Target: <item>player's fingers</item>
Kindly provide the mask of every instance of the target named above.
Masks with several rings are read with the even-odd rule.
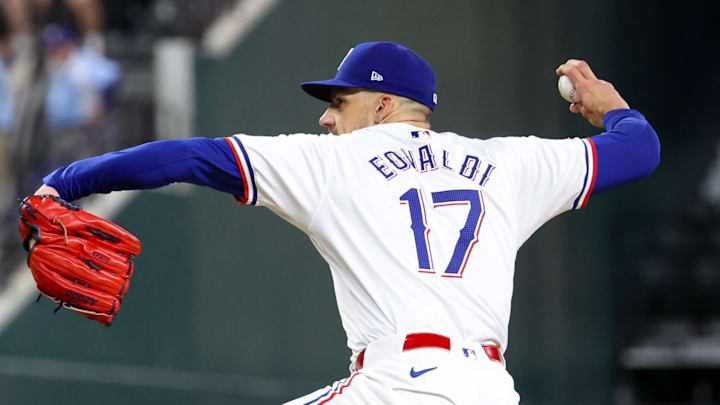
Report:
[[[585,79],[580,71],[574,67],[570,66],[562,70],[563,74],[568,76],[573,85],[574,88],[577,89],[581,83],[585,81]]]
[[[579,73],[581,78],[588,80],[597,80],[597,78],[587,62],[583,60],[571,59],[561,65],[555,72],[560,75],[565,74],[572,77],[570,71],[574,70]],[[573,73],[575,77],[579,76]]]
[[[569,107],[570,112],[574,113],[575,114],[581,113],[581,108],[582,104],[578,103],[571,103]]]
[[[597,78],[587,62],[583,60],[577,60],[576,63],[577,68],[582,74],[585,79],[593,80],[597,80]]]
[[[567,62],[559,66],[557,70],[556,69],[556,74],[561,75],[565,75],[569,77],[571,82],[575,88],[585,79],[580,71],[577,67],[573,60],[568,60]]]
[[[565,62],[559,65],[557,69],[556,70],[556,74],[561,75],[563,75],[567,73],[565,72],[573,67],[574,67],[575,61],[574,59],[570,59]]]

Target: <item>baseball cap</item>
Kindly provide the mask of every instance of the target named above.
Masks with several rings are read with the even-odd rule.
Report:
[[[430,65],[421,57],[411,50],[401,45],[389,42],[369,42],[359,44],[350,49],[338,68],[335,78],[329,80],[306,82],[301,83],[302,90],[314,97],[331,103],[330,92],[333,87],[356,88],[364,88],[393,94],[409,98],[419,102],[434,110],[437,103],[436,84],[435,75]]]

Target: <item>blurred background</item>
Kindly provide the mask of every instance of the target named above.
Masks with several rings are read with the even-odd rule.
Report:
[[[349,358],[327,267],[304,235],[263,208],[238,207],[231,196],[196,187],[175,186],[141,193],[121,193],[79,201],[91,212],[112,217],[144,241],[132,288],[112,329],[66,311],[53,314],[54,305],[46,299],[34,304],[35,292],[17,237],[16,199],[33,192],[50,170],[78,159],[156,139],[322,131],[316,120],[326,106],[301,92],[300,81],[330,78],[348,49],[359,42],[383,40],[398,42],[415,50],[432,64],[438,77],[439,104],[433,117],[433,128],[479,138],[529,134],[552,138],[593,136],[598,130],[567,111],[567,104],[557,95],[555,68],[570,57],[588,60],[598,76],[612,82],[632,107],[644,113],[660,135],[663,159],[654,176],[593,197],[585,210],[560,216],[543,227],[519,251],[507,363],[524,404],[720,404],[720,139],[718,135],[720,76],[720,2],[574,1],[485,1],[169,0],[0,0],[0,397],[0,404],[163,404],[278,404],[346,376]]]

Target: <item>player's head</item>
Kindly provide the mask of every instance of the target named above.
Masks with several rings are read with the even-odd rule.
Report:
[[[433,71],[429,64],[414,52],[403,46],[387,42],[372,42],[360,44],[350,49],[338,68],[338,72],[334,79],[301,83],[303,90],[314,97],[332,103],[320,118],[320,124],[337,135],[380,123],[404,121],[417,122],[426,121],[429,127],[429,116],[436,106],[437,100],[435,89],[436,79]]]

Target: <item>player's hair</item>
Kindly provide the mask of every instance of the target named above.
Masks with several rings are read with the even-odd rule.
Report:
[[[400,111],[415,116],[420,116],[429,122],[432,111],[429,107],[419,102],[409,98],[389,93],[384,94],[390,94],[397,102],[398,107]],[[363,89],[368,97],[374,97],[378,94],[384,93],[379,91],[370,89]]]
[[[429,121],[432,111],[429,107],[417,101],[401,96],[393,95],[399,100],[400,108],[416,114],[420,114],[426,118]]]

